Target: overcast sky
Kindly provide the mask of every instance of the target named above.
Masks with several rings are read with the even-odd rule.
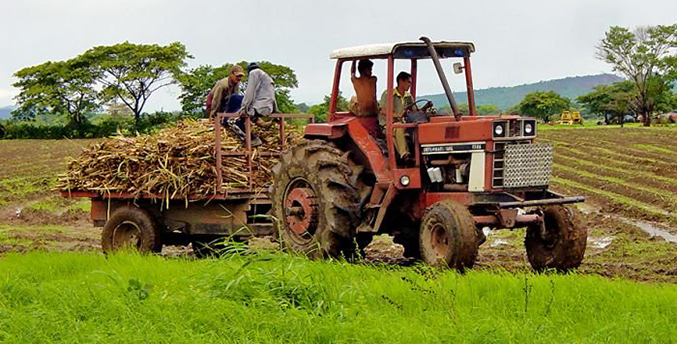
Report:
[[[13,104],[12,74],[21,68],[46,62],[71,58],[96,45],[109,45],[122,42],[167,44],[174,41],[182,42],[195,58],[189,61],[189,66],[222,64],[228,62],[266,60],[292,67],[298,76],[299,88],[291,93],[296,102],[317,103],[330,92],[333,68],[329,53],[336,48],[365,44],[417,40],[422,34],[436,40],[473,41],[478,49],[472,59],[475,88],[515,85],[572,76],[611,72],[610,66],[595,59],[595,46],[611,25],[630,27],[661,24],[668,25],[677,23],[677,0],[639,1],[617,0],[443,1],[380,1],[354,0],[332,1],[308,0],[215,1],[209,0],[0,0],[0,48],[0,107]],[[178,110],[178,89],[172,87],[150,98],[147,110]],[[438,81],[420,81],[419,94],[442,92]],[[385,70],[376,66],[375,73],[381,77]]]

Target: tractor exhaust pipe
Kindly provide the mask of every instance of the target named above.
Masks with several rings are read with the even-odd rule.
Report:
[[[444,89],[447,98],[454,114],[458,118],[461,114],[458,107],[457,103],[456,103],[449,85],[446,77],[443,70],[436,51],[431,41],[428,37],[423,36],[419,38],[426,44],[426,45]]]

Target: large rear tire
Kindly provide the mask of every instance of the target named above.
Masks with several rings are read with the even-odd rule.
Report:
[[[301,253],[313,258],[342,256],[352,258],[357,248],[354,241],[356,233],[355,229],[359,223],[360,211],[358,206],[361,192],[365,189],[360,177],[363,168],[350,159],[348,154],[324,141],[314,140],[292,147],[284,152],[278,165],[273,169],[274,181],[271,192],[273,203],[273,214],[277,221],[279,233],[285,248]]]
[[[454,268],[460,270],[474,266],[478,251],[478,239],[473,216],[465,206],[448,200],[444,200],[434,204],[428,209],[422,219],[419,240],[422,259],[428,264],[435,266]]]
[[[541,207],[545,229],[545,235],[542,234],[540,224],[528,227],[525,242],[528,260],[533,268],[538,271],[553,269],[560,271],[565,271],[579,267],[584,257],[587,241],[587,229],[581,226],[576,214],[571,210],[561,205]]]
[[[149,213],[142,209],[132,206],[122,206],[114,211],[110,218],[106,223],[102,232],[102,248],[104,253],[108,253],[124,249],[132,249],[144,253],[160,252],[162,249],[162,244],[160,232],[156,223]]]

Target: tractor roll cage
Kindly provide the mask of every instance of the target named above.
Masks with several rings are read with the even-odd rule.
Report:
[[[330,58],[337,60],[335,67],[334,79],[331,98],[328,111],[328,117],[331,122],[337,118],[336,106],[339,93],[339,88],[343,63],[366,59],[387,59],[387,100],[385,112],[387,119],[386,129],[387,133],[392,133],[395,128],[416,128],[415,124],[394,123],[393,114],[394,67],[394,59],[407,59],[411,61],[411,67],[412,83],[410,92],[413,98],[416,99],[417,76],[417,63],[419,59],[431,59],[435,62],[443,58],[463,58],[463,69],[465,76],[469,110],[469,116],[476,116],[474,93],[470,60],[470,54],[475,52],[475,46],[469,42],[449,42],[445,41],[431,42],[437,56],[431,56],[430,52],[425,42],[411,42],[388,44],[378,44],[345,48],[336,50],[330,54]],[[393,135],[386,135],[387,147],[389,152],[394,152]],[[388,159],[390,167],[395,169],[395,154],[390,154]],[[416,168],[418,168],[419,154],[417,146],[415,154]],[[445,75],[439,75],[442,85],[446,84]]]

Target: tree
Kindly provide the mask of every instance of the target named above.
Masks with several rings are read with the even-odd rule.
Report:
[[[218,67],[213,67],[209,65],[202,66],[179,73],[177,76],[182,92],[179,98],[181,102],[183,110],[194,114],[203,112],[205,105],[207,95],[218,80],[228,76],[233,65],[228,63]],[[287,66],[279,65],[265,61],[258,63],[261,69],[271,76],[275,85],[278,108],[281,113],[292,113],[297,111],[295,106],[289,94],[291,89],[298,87],[298,80],[293,70]],[[242,61],[237,63],[246,70],[247,62]],[[242,79],[243,89],[246,87],[247,77]]]
[[[659,91],[661,87],[651,87],[652,78],[659,76],[660,71],[665,75],[674,73],[671,66],[675,58],[670,55],[677,46],[677,24],[669,26],[659,26],[639,27],[632,32],[627,28],[612,26],[597,47],[597,57],[602,60],[613,65],[613,70],[622,74],[632,82],[635,88],[635,93],[637,110],[644,120],[644,126],[650,126],[650,116],[656,109],[657,101],[655,92]]]
[[[563,97],[553,91],[538,91],[527,94],[523,100],[518,105],[519,111],[526,115],[536,117],[541,119],[545,122],[549,122],[551,115],[559,113],[570,108],[572,102],[567,98]]]
[[[497,115],[500,113],[500,109],[494,105],[477,105],[476,108],[476,113],[480,116]],[[458,103],[459,111],[465,115],[469,115],[469,107],[468,103]],[[446,105],[439,109],[442,111],[446,111],[450,112],[451,108],[447,105]]]
[[[497,106],[493,105],[480,105],[477,107],[477,111],[478,115],[482,116],[486,116],[497,115],[500,113],[500,109]]]
[[[589,113],[603,116],[606,124],[610,123],[612,119],[617,117],[621,125],[625,116],[629,114],[636,116],[636,110],[632,102],[634,98],[634,85],[629,81],[624,81],[609,85],[602,85],[596,86],[590,93],[577,97],[577,102],[581,104]]]
[[[193,114],[203,114],[205,110],[206,99],[208,94],[217,81],[227,76],[232,68],[233,64],[225,64],[219,67],[213,67],[209,65],[200,66],[181,73],[177,74],[177,80],[181,89],[181,93],[179,98],[183,111]]]
[[[15,97],[18,107],[13,114],[13,118],[24,119],[32,119],[38,114],[54,114],[67,116],[70,122],[80,129],[86,120],[85,114],[99,108],[96,98],[97,93],[94,88],[97,72],[88,62],[78,58],[65,61],[49,62],[19,70],[14,75],[18,80],[13,86],[19,88],[19,94]]]
[[[80,58],[96,69],[97,81],[101,83],[100,99],[104,102],[108,102],[114,99],[118,99],[132,111],[137,125],[143,109],[150,96],[159,89],[175,83],[173,75],[179,72],[180,67],[186,66],[185,60],[192,57],[186,51],[185,46],[177,41],[166,46],[139,44],[125,42],[110,46],[99,46],[89,49]]]
[[[297,104],[295,104],[296,106],[297,111],[303,113],[307,113],[310,108],[304,101],[303,103]]]
[[[329,106],[331,101],[331,95],[326,95],[322,103],[311,106],[308,111],[309,114],[313,114],[315,118],[315,122],[321,123],[325,123],[327,120],[329,110]],[[349,103],[347,99],[343,97],[341,93],[339,93],[336,106],[338,112],[343,111],[348,111],[349,107]]]

